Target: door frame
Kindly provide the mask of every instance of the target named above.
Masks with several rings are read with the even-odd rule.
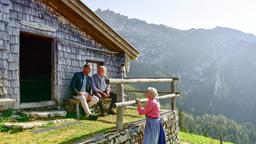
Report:
[[[57,95],[57,56],[56,43],[56,39],[52,36],[40,33],[36,33],[25,31],[20,31],[19,34],[19,51],[20,49],[20,38],[22,33],[24,34],[33,35],[39,37],[47,38],[51,40],[51,78],[51,100],[47,101],[33,102],[22,102],[22,104],[20,100],[21,98],[20,87],[19,90],[19,94],[17,98],[17,107],[20,109],[28,108],[41,107],[54,106],[56,105],[58,100]],[[20,52],[19,55],[19,67],[18,71],[19,77],[19,86],[20,84]]]

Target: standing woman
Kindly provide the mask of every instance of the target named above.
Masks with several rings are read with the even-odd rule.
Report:
[[[143,144],[165,144],[165,136],[162,124],[160,118],[160,106],[159,102],[156,98],[158,95],[157,91],[155,88],[151,87],[149,87],[146,92],[146,96],[148,99],[148,100],[144,108],[142,106],[140,99],[137,99],[137,110],[140,115],[145,115],[146,117],[146,122],[145,127],[143,140]]]

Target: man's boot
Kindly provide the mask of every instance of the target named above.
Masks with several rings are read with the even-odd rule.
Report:
[[[110,110],[109,108],[108,114],[116,114],[116,112],[113,112],[115,111],[111,108]]]
[[[88,116],[89,120],[97,120],[98,118],[98,116],[93,114],[92,114]]]
[[[115,113],[113,109],[115,106],[115,104],[117,100],[116,99],[116,94],[112,93],[111,94],[112,98],[110,106],[108,112],[108,114],[116,114],[116,111]]]
[[[102,102],[100,101],[99,100],[98,105],[100,109],[100,116],[105,116],[105,114]]]
[[[108,111],[108,114],[116,114],[116,112],[114,112],[113,107],[113,105],[111,105]]]

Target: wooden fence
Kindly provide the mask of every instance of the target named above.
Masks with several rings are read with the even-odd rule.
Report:
[[[159,96],[156,98],[161,99],[172,99],[170,100],[171,106],[171,110],[175,110],[176,108],[176,97],[181,95],[180,94],[179,92],[176,92],[176,87],[175,82],[179,80],[179,78],[174,77],[172,78],[134,78],[116,79],[110,79],[110,84],[111,84],[117,85],[117,102],[116,104],[117,108],[116,123],[116,127],[117,131],[119,131],[123,129],[123,122],[124,110],[124,106],[127,106],[135,104],[136,102],[135,100],[127,101],[124,100],[125,91],[124,86],[125,84],[140,83],[166,83],[166,82],[170,83],[170,91],[160,92],[158,93],[165,93],[166,95]],[[135,91],[129,90],[127,91],[130,92],[141,92],[143,91],[133,90]],[[142,103],[143,102],[147,101],[147,99],[141,99]]]

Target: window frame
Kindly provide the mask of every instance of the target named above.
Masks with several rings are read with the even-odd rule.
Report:
[[[91,73],[90,71],[89,76],[91,76],[96,73],[97,73],[98,68],[99,66],[103,66],[104,64],[105,63],[101,61],[87,60],[86,59],[86,63],[90,65],[91,67]]]

